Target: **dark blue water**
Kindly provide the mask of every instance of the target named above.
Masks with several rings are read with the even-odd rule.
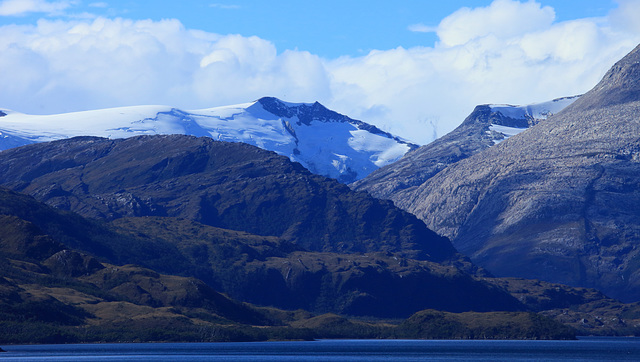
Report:
[[[395,340],[328,340],[307,342],[204,343],[118,344],[56,345],[4,346],[2,347],[9,352],[0,354],[0,361],[216,361],[400,361],[608,361],[640,361],[640,338],[586,338],[575,341],[489,341]]]

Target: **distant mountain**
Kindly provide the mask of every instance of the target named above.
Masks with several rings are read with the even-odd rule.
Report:
[[[451,238],[456,248],[497,275],[533,278],[577,286],[595,287],[614,297],[628,301],[640,301],[640,117],[640,45],[612,67],[597,86],[557,114],[522,133],[450,165],[426,180],[400,192],[391,198],[400,206],[418,216],[436,231]]]
[[[376,170],[363,179],[354,182],[352,186],[355,190],[366,191],[376,197],[392,200],[398,206],[409,209],[412,198],[412,192],[420,185],[430,178],[450,165],[469,157],[499,143],[508,138],[521,132],[553,115],[577,100],[579,96],[558,98],[551,101],[521,106],[492,104],[477,106],[464,122],[453,131],[431,143],[409,152],[402,158],[396,162]]]
[[[318,103],[288,103],[272,97],[265,97],[251,103],[198,110],[186,111],[166,106],[141,106],[117,108],[53,115],[29,115],[7,110],[0,110],[0,150],[38,142],[57,140],[78,136],[95,136],[111,138],[124,138],[133,136],[159,134],[180,134],[211,137],[216,140],[247,143],[288,157],[293,161],[298,162],[314,173],[334,178],[346,183],[362,178],[379,167],[392,163],[417,146],[361,121],[355,120],[330,110]]]

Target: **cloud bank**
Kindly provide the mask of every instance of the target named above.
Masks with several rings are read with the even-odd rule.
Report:
[[[435,31],[439,39],[435,46],[377,50],[363,56],[325,59],[305,51],[276,49],[271,41],[257,37],[215,34],[186,28],[177,20],[142,21],[100,18],[88,20],[40,20],[36,25],[9,25],[0,27],[0,74],[4,84],[0,89],[0,107],[28,113],[51,113],[139,104],[163,104],[189,109],[247,102],[268,95],[294,102],[320,102],[337,111],[371,123],[418,143],[425,143],[453,129],[480,103],[524,104],[582,93],[590,89],[611,65],[640,42],[640,0],[626,0],[606,17],[556,22],[554,9],[534,1],[495,0],[487,7],[460,9],[442,20],[436,28],[408,25],[408,31]],[[20,8],[11,0],[0,3],[0,15],[13,15],[31,11],[58,11],[44,6],[63,6],[67,2],[19,1],[31,5]]]
[[[58,1],[50,2],[43,0],[5,0],[0,3],[0,16],[21,16],[30,13],[58,13],[68,8],[72,5],[71,1]]]

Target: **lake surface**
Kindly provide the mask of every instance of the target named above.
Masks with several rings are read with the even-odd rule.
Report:
[[[174,362],[187,361],[390,361],[598,361],[640,361],[640,338],[582,338],[576,341],[511,341],[427,340],[325,340],[309,342],[262,342],[240,343],[171,343],[48,345],[2,346],[8,352],[0,354],[0,361],[170,361]]]

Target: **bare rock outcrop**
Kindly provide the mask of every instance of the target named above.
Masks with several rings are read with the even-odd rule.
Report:
[[[596,287],[613,297],[628,301],[640,301],[640,258],[638,245],[640,241],[640,46],[612,67],[596,87],[559,113],[520,134],[448,166],[424,181],[394,198],[396,204],[418,216],[432,229],[452,239],[455,247],[474,261],[497,275],[540,279],[577,286]]]

